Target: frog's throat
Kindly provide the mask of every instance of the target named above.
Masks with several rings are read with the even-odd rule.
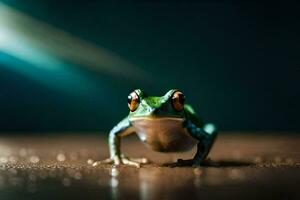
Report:
[[[134,130],[138,136],[147,146],[156,151],[165,152],[174,152],[190,150],[197,142],[188,132],[183,123],[186,118],[172,117],[135,117],[130,119]]]

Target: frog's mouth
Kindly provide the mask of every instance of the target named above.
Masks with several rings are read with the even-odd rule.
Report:
[[[131,116],[130,121],[148,120],[160,120],[164,121],[167,120],[167,121],[171,120],[180,121],[184,121],[184,118],[180,116],[174,116],[176,115],[172,116],[171,115],[167,116],[157,116],[151,115],[153,116],[142,116],[132,117]]]

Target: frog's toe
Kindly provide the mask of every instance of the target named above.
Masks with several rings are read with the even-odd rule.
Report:
[[[151,162],[146,158],[130,158],[130,160],[141,164],[146,164]]]
[[[149,160],[145,158],[132,158],[126,157],[123,155],[120,156],[122,157],[117,157],[105,159],[106,160],[96,161],[92,164],[94,167],[102,164],[112,164],[117,166],[122,164],[127,165],[138,167],[140,167],[141,164],[144,164],[149,163]]]
[[[194,160],[192,159],[185,160],[181,159],[178,159],[176,164],[178,164],[178,166],[192,166],[194,164]]]
[[[141,163],[133,161],[127,158],[122,158],[122,162],[124,165],[128,165],[138,167],[139,168]]]
[[[178,159],[177,162],[167,163],[163,164],[163,166],[169,167],[173,168],[171,167],[189,167],[194,165],[194,160],[192,159],[185,160],[181,159]]]
[[[179,159],[178,159],[176,164],[175,162],[175,165],[180,166],[187,166],[198,167],[203,166],[203,162],[201,160],[195,159],[189,159],[187,160]]]
[[[96,161],[91,165],[96,166],[103,164],[113,164],[114,162],[114,160],[110,158],[106,158],[108,159],[97,161]]]
[[[141,164],[146,164],[150,162],[148,159],[144,158],[132,158],[126,157],[123,155],[121,156],[122,162],[122,163],[126,165],[130,165],[138,167],[140,167]]]

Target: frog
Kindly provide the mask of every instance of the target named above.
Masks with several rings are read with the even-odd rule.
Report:
[[[138,167],[149,162],[147,158],[131,158],[122,154],[121,149],[121,139],[131,134],[136,133],[139,139],[149,148],[155,151],[164,153],[173,152],[183,152],[188,151],[197,146],[196,152],[193,158],[188,160],[178,159],[176,164],[181,165],[202,166],[214,143],[218,132],[216,126],[211,123],[204,123],[202,119],[198,116],[192,106],[186,103],[186,98],[182,91],[178,89],[172,89],[162,96],[149,96],[143,89],[136,89],[127,96],[127,102],[129,110],[129,114],[110,130],[108,138],[110,157],[107,159],[95,162],[95,165],[106,163],[116,166],[121,165],[128,165]]]

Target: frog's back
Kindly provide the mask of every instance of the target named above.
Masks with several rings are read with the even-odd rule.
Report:
[[[165,152],[172,152],[185,151],[189,150],[194,147],[197,142],[197,140],[190,135],[187,130],[183,125],[183,118],[162,117],[160,118],[144,118],[140,117],[135,119],[131,120],[132,125],[135,131],[139,137],[147,146],[156,151]]]

